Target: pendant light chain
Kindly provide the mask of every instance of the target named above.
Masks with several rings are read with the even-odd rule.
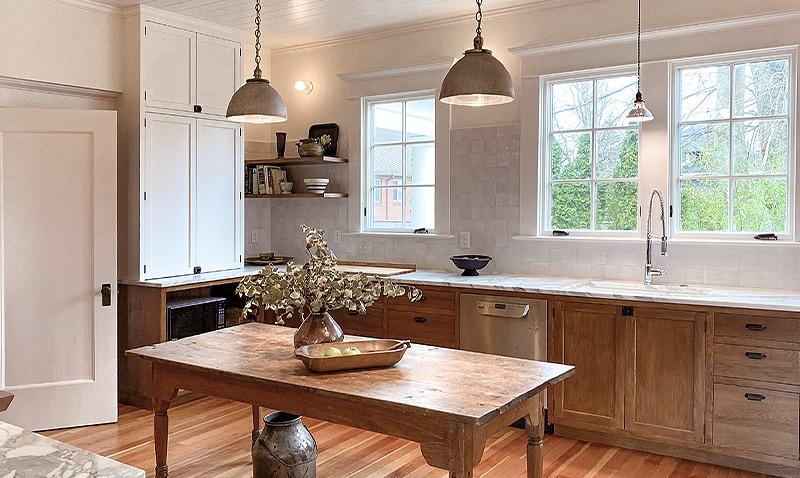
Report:
[[[475,18],[477,22],[476,35],[473,42],[474,50],[481,50],[483,46],[482,30],[481,26],[482,20],[482,4],[483,0],[476,0],[477,5],[478,9],[475,15]]]
[[[641,0],[638,0],[637,17],[637,90],[640,91],[641,89]]]
[[[262,74],[260,67],[260,63],[261,59],[260,54],[260,46],[261,48],[260,39],[261,34],[260,29],[261,22],[260,17],[261,7],[260,0],[256,0],[255,11],[256,11],[255,26],[256,24],[255,37],[255,61],[256,67],[253,75],[257,78],[261,78]]]

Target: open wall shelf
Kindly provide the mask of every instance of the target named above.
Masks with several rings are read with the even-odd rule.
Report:
[[[343,193],[327,192],[322,194],[308,193],[275,194],[247,194],[245,198],[278,198],[282,199],[297,198],[313,198],[324,199],[343,198],[347,198],[349,194]]]
[[[309,165],[332,164],[339,164],[348,163],[348,159],[328,156],[315,156],[311,157],[291,158],[260,158],[256,157],[245,159],[245,165],[255,165],[286,166]]]

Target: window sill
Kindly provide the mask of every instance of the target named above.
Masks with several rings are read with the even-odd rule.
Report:
[[[427,234],[420,234],[396,232],[348,232],[346,233],[342,233],[343,236],[366,237],[374,237],[378,238],[385,237],[412,238],[415,239],[419,238],[430,239],[453,239],[455,235],[429,233]]]
[[[752,239],[744,239],[740,238],[730,239],[709,238],[709,239],[700,238],[670,237],[667,242],[675,244],[697,244],[718,245],[722,246],[729,245],[752,245],[768,247],[779,247],[783,246],[790,247],[800,247],[800,242],[785,239],[776,241],[764,241]],[[646,238],[636,237],[618,237],[611,236],[607,237],[599,236],[536,236],[519,235],[512,236],[512,240],[523,241],[561,241],[584,242],[609,242],[643,244]],[[658,241],[659,237],[654,236],[653,240]]]

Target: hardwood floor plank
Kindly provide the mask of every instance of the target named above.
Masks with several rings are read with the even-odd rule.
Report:
[[[250,452],[251,409],[249,405],[208,397],[178,406],[170,410],[170,438],[169,449],[171,478],[209,477],[228,478],[243,478],[252,476]],[[426,464],[416,444],[400,439],[306,418],[304,422],[317,440],[319,451],[317,477],[326,478],[447,478],[447,472],[435,469]],[[546,436],[544,450],[544,476],[550,478],[765,478],[762,475],[647,453],[551,436]],[[146,470],[148,477],[152,477],[154,462],[153,440],[153,420],[151,412],[121,405],[118,423],[45,432],[47,436]],[[509,427],[489,439],[481,462],[473,473],[476,478],[526,478],[526,434],[521,430]]]

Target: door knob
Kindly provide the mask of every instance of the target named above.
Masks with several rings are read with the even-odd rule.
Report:
[[[111,299],[112,292],[112,288],[111,284],[107,283],[106,284],[102,284],[101,288],[102,306],[104,307],[111,306],[112,302],[112,297]]]

